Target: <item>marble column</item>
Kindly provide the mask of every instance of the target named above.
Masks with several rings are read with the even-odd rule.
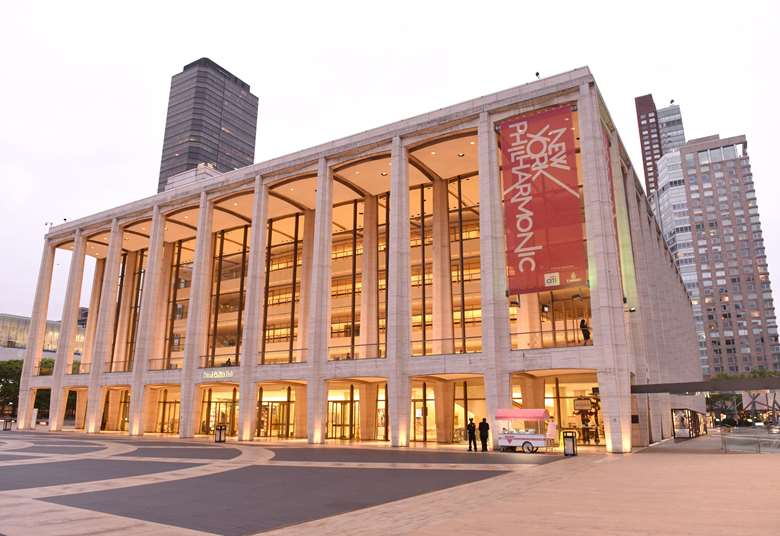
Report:
[[[492,120],[486,111],[479,116],[478,133],[478,146],[480,207],[479,211],[482,327],[482,350],[486,365],[484,375],[486,402],[488,413],[487,419],[492,431],[496,430],[495,416],[497,409],[511,407],[511,382],[509,378],[510,371],[505,371],[503,365],[508,357],[510,349],[506,265],[505,230],[503,214],[502,191],[497,155],[497,142]],[[496,448],[495,440],[492,447]]]
[[[362,244],[363,249],[361,274],[360,333],[358,356],[370,358],[379,357],[378,346],[379,337],[378,328],[378,256],[377,247],[378,201],[376,196],[367,195],[364,200]]]
[[[515,349],[520,350],[542,348],[541,318],[539,301],[537,293],[521,294],[517,306],[518,310],[516,319],[512,327],[513,341],[516,345]]]
[[[327,388],[326,383],[322,378],[322,371],[327,360],[330,325],[330,313],[331,257],[333,189],[331,171],[325,158],[320,158],[318,163],[317,186],[317,197],[315,217],[313,252],[312,256],[307,327],[307,358],[312,370],[307,386],[307,430],[309,443],[322,443],[326,432]]]
[[[164,319],[156,317],[160,309],[159,302],[165,298],[161,294],[161,290],[164,285],[165,270],[163,265],[165,216],[161,213],[159,205],[155,205],[153,209],[148,252],[148,258],[138,320],[134,356],[126,356],[127,359],[133,358],[132,384],[130,401],[129,430],[130,435],[142,435],[144,431],[143,426],[144,390],[144,377],[150,357],[158,357],[151,355],[159,335],[165,324]]]
[[[591,280],[599,283],[591,288],[592,325],[594,346],[598,346],[603,365],[598,375],[608,452],[631,452],[631,415],[628,343],[625,322],[617,237],[612,219],[611,196],[599,101],[595,86],[581,84],[578,100],[581,146],[581,159],[584,178],[583,187],[589,263],[593,263]]]
[[[411,292],[409,195],[408,152],[401,138],[397,136],[392,139],[391,157],[392,169],[391,176],[389,238],[390,263],[388,268],[387,356],[389,373],[387,390],[390,418],[390,438],[392,446],[409,446],[410,381],[406,369],[406,363],[411,354]]]
[[[142,389],[146,391],[143,397],[142,428],[142,432],[147,433],[147,432],[151,433],[155,431],[158,404],[160,400],[162,389],[151,389],[143,385]]]
[[[100,379],[104,369],[104,364],[107,360],[111,351],[114,338],[116,305],[118,290],[118,282],[122,251],[123,233],[116,218],[112,222],[107,255],[105,259],[100,297],[100,303],[97,313],[97,323],[91,363],[87,406],[86,429],[87,433],[99,433],[102,412]]]
[[[359,397],[359,407],[360,439],[363,441],[370,441],[376,439],[377,424],[376,419],[377,413],[378,387],[378,383],[362,383],[358,385]]]
[[[300,299],[298,315],[298,334],[296,342],[296,347],[301,349],[300,356],[300,360],[307,361],[307,325],[309,317],[309,312],[312,266],[314,238],[315,224],[315,210],[305,210],[303,214],[304,219],[303,228],[302,258],[300,282]]]
[[[52,276],[56,247],[46,239],[44,245],[39,270],[27,344],[20,381],[20,387],[17,411],[17,426],[19,430],[29,429],[34,425],[31,421],[35,390],[30,388],[30,381],[35,368],[40,362],[45,332]]]
[[[304,385],[296,384],[291,387],[293,387],[295,403],[294,416],[294,438],[307,438],[307,387]]]
[[[205,349],[208,332],[208,325],[211,282],[212,277],[213,207],[204,190],[200,195],[199,212],[188,313],[181,386],[180,417],[180,437],[185,438],[193,437],[200,408],[199,401],[195,399],[198,391],[196,373],[201,365],[202,355]]]
[[[447,182],[441,179],[435,179],[433,185],[432,267],[433,285],[432,321],[433,335],[433,354],[450,354],[454,352],[453,310],[450,228],[449,223],[449,195]]]
[[[265,299],[265,274],[267,210],[267,192],[261,176],[255,177],[251,231],[251,241],[249,249],[248,271],[245,284],[246,296],[244,307],[244,320],[240,361],[240,385],[238,437],[240,441],[250,441],[254,438],[257,406],[257,390],[254,378],[254,374],[257,366],[260,341],[265,328],[262,324],[263,316],[262,311]]]
[[[433,383],[434,399],[436,422],[436,435],[438,443],[453,443],[454,399],[454,383],[451,381],[439,381]]]
[[[78,389],[76,392],[76,406],[74,427],[77,431],[85,428],[85,421],[87,405],[87,391],[83,389]]]
[[[522,396],[522,406],[526,409],[540,409],[545,408],[545,381],[543,377],[537,377],[523,374],[518,377]]]
[[[74,247],[70,265],[67,287],[63,306],[62,319],[51,387],[49,416],[50,422],[50,431],[57,431],[61,430],[67,400],[62,388],[64,374],[72,356],[75,343],[77,322],[85,259],[86,237],[77,229],[74,239]]]

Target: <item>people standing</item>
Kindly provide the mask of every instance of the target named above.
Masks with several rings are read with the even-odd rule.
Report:
[[[580,321],[579,326],[584,340],[583,344],[588,346],[590,339],[591,334],[589,326],[587,324],[585,319],[583,317]]]
[[[487,452],[487,448],[488,432],[490,428],[488,423],[486,422],[486,418],[483,418],[479,425],[478,430],[479,428],[480,439],[482,447],[482,452]]]
[[[469,418],[469,422],[467,425],[467,431],[469,446],[468,450],[472,452],[472,443],[474,452],[477,452],[476,431],[477,427],[473,421],[473,418]]]

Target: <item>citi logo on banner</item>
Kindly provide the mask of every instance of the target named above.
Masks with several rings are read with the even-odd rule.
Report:
[[[510,292],[517,294],[581,285],[586,279],[587,263],[583,232],[584,222],[577,172],[573,114],[571,104],[509,118],[499,124],[502,160],[502,173]],[[563,283],[560,273],[565,274]]]

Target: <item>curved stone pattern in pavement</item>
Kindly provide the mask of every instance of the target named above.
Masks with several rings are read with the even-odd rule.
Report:
[[[3,434],[0,445],[0,533],[6,535],[139,534],[202,534],[247,535],[327,518],[464,485],[468,487],[510,471],[523,471],[534,467],[494,453],[473,455],[450,451],[437,452],[378,448],[321,448],[281,447],[265,448],[257,444],[217,444],[198,440],[132,439],[125,436],[19,433]],[[540,456],[533,463],[548,462]]]

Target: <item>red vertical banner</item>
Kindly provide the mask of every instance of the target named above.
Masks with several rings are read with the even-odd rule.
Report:
[[[566,105],[512,117],[499,123],[502,164],[502,176],[510,293],[521,294],[583,285],[587,284],[587,254],[583,235],[584,221],[580,188],[578,182],[572,105]]]

